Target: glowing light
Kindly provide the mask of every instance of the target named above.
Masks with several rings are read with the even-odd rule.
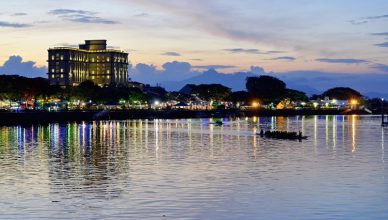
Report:
[[[259,103],[257,102],[253,102],[252,105],[252,107],[256,107],[255,108],[259,107]]]
[[[159,101],[155,101],[154,104],[155,105],[159,105],[161,103]]]
[[[358,103],[358,101],[354,99],[353,99],[350,101],[351,105],[357,105]]]
[[[314,102],[313,104],[314,108],[317,108],[319,104],[320,103]]]

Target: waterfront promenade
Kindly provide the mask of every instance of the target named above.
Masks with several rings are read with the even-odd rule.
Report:
[[[297,110],[276,110],[259,109],[255,110],[211,110],[205,111],[183,110],[133,110],[111,111],[76,111],[42,112],[37,111],[15,112],[0,112],[0,125],[6,126],[11,125],[18,125],[41,124],[53,123],[76,122],[102,120],[116,120],[139,119],[168,119],[201,118],[217,118],[240,117],[267,116],[283,116],[306,115],[334,115],[365,114],[363,111],[348,111],[344,112],[343,110],[313,110],[309,109]]]

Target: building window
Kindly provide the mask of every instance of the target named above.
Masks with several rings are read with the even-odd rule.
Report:
[[[51,60],[55,60],[55,56],[53,54],[51,57]]]
[[[108,74],[107,79],[110,79],[110,76]]]
[[[106,62],[110,62],[110,58],[108,56],[106,60],[108,61]]]
[[[60,71],[62,73],[65,71],[61,68]]]
[[[54,73],[55,71],[55,69],[52,69],[51,72]]]
[[[62,54],[60,58],[62,61],[64,58],[64,56]]]
[[[62,74],[59,76],[62,78],[65,76]]]
[[[110,74],[110,70],[107,70],[107,74]]]

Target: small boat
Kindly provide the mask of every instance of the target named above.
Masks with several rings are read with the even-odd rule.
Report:
[[[213,124],[214,125],[219,126],[223,125],[223,123],[221,119],[215,119],[214,122],[210,122],[209,124]]]
[[[260,133],[256,133],[262,137],[269,138],[277,139],[290,140],[298,140],[300,141],[308,138],[308,136],[304,136],[303,137],[302,132],[299,131],[299,133],[295,132],[279,131],[269,131],[263,132],[265,131],[261,130]]]
[[[218,121],[214,122],[208,123],[214,125],[219,126],[223,125],[223,122],[221,121]]]

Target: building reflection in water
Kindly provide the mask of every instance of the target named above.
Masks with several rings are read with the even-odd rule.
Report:
[[[6,153],[11,150],[15,150],[12,146],[17,146],[18,157],[22,158],[34,148],[38,148],[42,155],[47,150],[50,156],[69,161],[89,161],[96,164],[107,159],[121,159],[124,154],[128,153],[128,147],[135,151],[139,152],[151,150],[151,145],[156,156],[160,156],[164,151],[168,151],[175,142],[181,140],[187,140],[186,146],[190,149],[199,142],[204,143],[203,147],[209,147],[213,156],[214,148],[223,149],[225,141],[229,139],[238,141],[247,136],[251,137],[253,151],[258,150],[260,139],[255,134],[260,132],[260,129],[271,130],[301,131],[305,135],[309,135],[314,147],[318,146],[322,137],[326,147],[336,150],[338,146],[338,140],[342,140],[341,145],[344,145],[346,140],[350,140],[352,153],[357,151],[357,138],[358,116],[352,116],[306,116],[284,117],[254,117],[248,120],[235,119],[233,120],[225,119],[223,127],[212,124],[212,119],[184,120],[140,120],[118,121],[102,121],[86,123],[51,124],[47,126],[9,127],[2,127],[0,131],[1,144],[0,153]],[[384,147],[384,129],[381,134],[382,150]]]
[[[352,142],[352,151],[353,153],[356,152],[357,148],[356,141],[356,128],[357,124],[358,116],[354,115],[348,117],[351,117],[351,126],[352,132],[351,130]]]
[[[358,129],[358,116],[297,116],[293,117],[257,117],[245,119],[224,119],[224,126],[211,125],[212,119],[175,120],[139,120],[117,121],[102,121],[87,123],[51,124],[46,126],[10,127],[0,127],[0,156],[15,158],[23,167],[29,158],[38,155],[49,171],[51,181],[55,182],[63,180],[72,185],[70,179],[77,175],[82,177],[80,184],[98,186],[101,182],[120,181],[119,179],[109,180],[109,175],[117,173],[130,173],[131,165],[135,165],[144,160],[157,163],[162,160],[189,157],[193,151],[206,151],[211,158],[216,158],[221,154],[227,154],[227,144],[235,142],[234,148],[249,148],[249,156],[255,159],[265,150],[270,150],[266,147],[269,142],[261,140],[256,134],[262,129],[296,131],[300,130],[306,135],[311,137],[302,144],[314,147],[315,151],[323,146],[330,150],[336,151],[345,146],[351,146],[351,152],[357,153]],[[382,161],[384,161],[384,128],[381,132],[381,143]],[[248,141],[249,145],[241,144]],[[126,178],[126,174],[119,177]]]
[[[382,155],[382,163],[386,162],[385,161],[384,159],[385,155],[384,138],[384,132],[385,134],[384,129],[384,127],[382,127],[381,132],[381,141]]]

